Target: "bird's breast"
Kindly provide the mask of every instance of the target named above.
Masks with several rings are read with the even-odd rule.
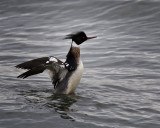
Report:
[[[79,60],[78,66],[76,70],[74,71],[73,72],[69,79],[68,84],[67,91],[66,89],[66,94],[68,94],[74,92],[74,91],[77,87],[79,83],[83,73],[84,67],[83,69],[83,64],[81,60]]]

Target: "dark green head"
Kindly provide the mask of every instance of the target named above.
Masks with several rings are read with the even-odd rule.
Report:
[[[82,31],[78,32],[75,32],[77,33],[67,35],[65,38],[66,39],[72,39],[72,41],[73,41],[78,45],[82,44],[83,42],[89,39],[95,38],[97,37],[87,37],[85,33]]]

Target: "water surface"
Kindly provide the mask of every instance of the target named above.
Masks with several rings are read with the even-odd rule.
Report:
[[[0,3],[0,84],[0,128],[26,128],[30,127],[35,128],[45,128],[61,127],[72,128],[70,127],[85,128],[140,128],[160,128],[160,102],[159,98],[160,92],[160,41],[160,24],[160,1],[156,0],[126,0],[122,1],[118,0],[81,0],[77,1],[71,0],[63,1],[41,0],[35,1],[21,0],[1,0]],[[63,40],[64,36],[72,32],[84,30],[88,36],[97,36],[97,39],[90,40],[81,45],[81,56],[85,68],[83,77],[74,95],[53,95],[53,87],[47,74],[47,72],[24,80],[15,78],[23,71],[14,68],[14,66],[22,62],[39,57],[49,56],[53,55],[64,61],[70,46],[71,41],[67,40]]]

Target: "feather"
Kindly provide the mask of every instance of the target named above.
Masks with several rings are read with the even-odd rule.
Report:
[[[15,66],[16,68],[25,69],[32,69],[42,64],[46,63],[49,59],[49,57],[44,57],[36,59],[29,61],[25,62]]]
[[[35,75],[43,72],[46,68],[44,65],[40,65],[40,66],[35,67],[25,72],[17,77],[18,78],[23,78],[23,79],[33,75]]]

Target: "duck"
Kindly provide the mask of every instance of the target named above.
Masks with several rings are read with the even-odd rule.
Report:
[[[51,81],[54,87],[54,93],[59,94],[69,94],[74,93],[74,92],[78,86],[78,85],[80,81],[84,70],[83,63],[80,57],[80,49],[79,45],[80,45],[84,42],[91,39],[96,38],[96,36],[91,37],[87,37],[87,36],[84,31],[81,31],[73,33],[66,35],[67,36],[63,39],[70,39],[72,40],[70,48],[67,55],[66,54],[66,59],[64,62],[54,56],[44,57],[39,58],[24,62],[15,66],[15,67],[19,69],[23,69],[28,70],[16,77],[18,78],[22,78],[24,79],[31,76],[42,73],[45,71],[47,71],[51,79]]]

